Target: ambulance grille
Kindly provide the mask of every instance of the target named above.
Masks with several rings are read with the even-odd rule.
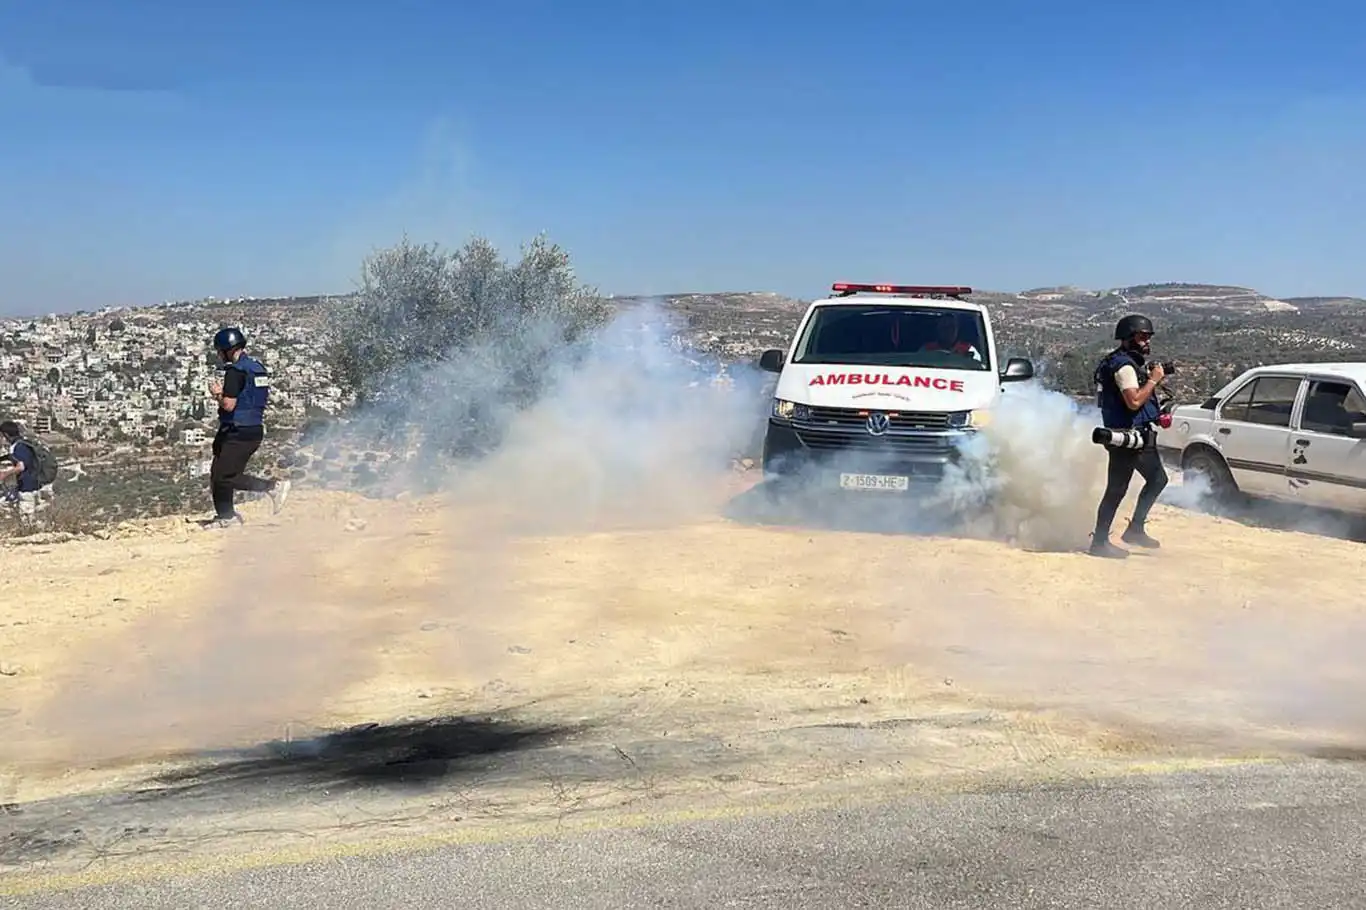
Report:
[[[844,431],[828,431],[799,429],[796,434],[804,445],[814,450],[852,450],[910,454],[941,455],[947,454],[953,450],[949,437],[940,437],[924,435],[895,435],[871,436],[865,432],[861,434]]]
[[[811,418],[799,422],[799,426],[814,428],[846,428],[856,430],[866,435],[866,418],[874,409],[833,408],[829,407],[811,407]],[[883,412],[888,414],[890,421],[889,431],[904,430],[943,430],[950,429],[948,413],[937,412],[901,411],[888,409]]]
[[[950,425],[948,415],[943,413],[906,411],[886,411],[890,424],[884,433],[876,435],[869,432],[867,422],[871,410],[839,408],[812,408],[810,418],[792,421],[793,427],[803,445],[815,450],[852,450],[937,456],[947,454],[953,450],[953,444],[958,435]]]

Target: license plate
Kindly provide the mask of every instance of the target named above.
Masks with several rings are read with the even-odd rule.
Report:
[[[909,478],[905,476],[843,473],[840,476],[840,488],[851,490],[878,491],[906,491],[909,486]]]

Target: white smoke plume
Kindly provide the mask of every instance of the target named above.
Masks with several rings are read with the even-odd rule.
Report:
[[[761,427],[768,403],[759,394],[764,376],[753,366],[726,367],[684,349],[667,313],[654,303],[624,312],[595,336],[582,359],[545,365],[545,393],[508,423],[499,448],[484,460],[460,466],[453,475],[453,493],[462,500],[490,502],[503,512],[532,515],[541,527],[589,529],[603,525],[669,523],[720,507],[718,481],[729,473],[734,460],[743,456]]]
[[[1095,408],[1082,408],[1065,395],[1045,388],[1038,382],[1007,385],[987,427],[962,445],[963,462],[948,470],[944,493],[957,510],[976,516],[971,523],[989,535],[1037,549],[1071,549],[1086,538],[1093,525],[1099,485],[1103,483],[1106,460],[1103,449],[1091,442],[1091,430],[1100,423]]]
[[[34,726],[92,745],[98,754],[127,754],[168,742],[182,748],[206,748],[279,733],[285,723],[307,721],[341,693],[371,678],[389,641],[422,625],[449,643],[432,674],[517,683],[518,665],[501,630],[547,607],[520,587],[515,554],[519,539],[665,525],[723,516],[751,522],[733,459],[757,456],[769,408],[772,377],[751,364],[725,365],[688,348],[665,308],[651,304],[620,312],[601,329],[571,345],[555,344],[563,328],[553,319],[532,319],[440,360],[407,368],[408,395],[356,413],[311,446],[390,449],[402,457],[386,469],[377,493],[419,495],[421,515],[438,517],[445,562],[423,566],[420,578],[405,568],[405,519],[357,535],[346,532],[344,512],[283,526],[277,535],[236,537],[187,591],[184,617],[148,616],[122,648],[104,642],[51,705],[33,715]],[[1007,385],[991,424],[965,447],[963,465],[950,473],[939,500],[917,504],[914,497],[840,497],[804,513],[800,503],[787,504],[780,518],[808,525],[878,523],[911,533],[943,528],[929,519],[947,509],[967,518],[946,532],[990,537],[1037,549],[1077,549],[1086,545],[1105,467],[1105,450],[1089,441],[1098,414],[1037,382]],[[247,594],[220,582],[228,567],[252,583]]]
[[[863,529],[915,534],[935,533],[993,539],[1031,550],[1075,550],[1087,545],[1104,479],[1106,460],[1104,450],[1090,441],[1091,430],[1100,423],[1097,412],[1036,381],[1007,385],[986,427],[959,444],[959,461],[947,467],[942,481],[935,487],[912,490],[909,495],[890,497],[881,493],[854,495],[822,491],[805,477],[765,501],[765,518],[854,530]]]
[[[384,493],[430,496],[423,508],[437,510],[447,557],[418,577],[405,569],[404,528],[390,526],[349,534],[343,508],[260,537],[247,532],[225,539],[225,553],[206,566],[204,582],[177,580],[187,594],[183,612],[146,616],[123,642],[100,642],[96,653],[75,656],[62,688],[50,702],[32,713],[33,746],[12,757],[33,760],[59,740],[68,759],[103,763],[150,751],[220,748],[278,735],[290,724],[306,724],[337,696],[373,675],[390,640],[422,624],[447,631],[449,644],[437,674],[454,671],[462,678],[516,678],[500,629],[544,605],[523,600],[511,554],[519,537],[673,523],[721,511],[736,460],[749,449],[767,408],[757,367],[728,368],[686,349],[663,309],[649,304],[622,313],[581,343],[557,349],[550,341],[560,329],[552,320],[527,323],[516,335],[498,335],[438,364],[412,367],[409,398],[360,412],[314,445],[393,449],[402,455],[384,479]],[[529,369],[539,376],[540,395],[528,400],[521,381]]]

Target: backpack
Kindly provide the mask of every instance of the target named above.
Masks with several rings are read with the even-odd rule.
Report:
[[[39,486],[46,486],[55,482],[58,476],[59,464],[53,452],[41,441],[25,436],[21,440],[33,449],[37,463],[34,468]]]

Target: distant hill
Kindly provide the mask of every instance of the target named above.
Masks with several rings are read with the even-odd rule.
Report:
[[[1093,291],[1070,288],[1048,288],[1014,294],[989,293],[978,295],[993,313],[1004,349],[1032,357],[1057,386],[1076,395],[1089,395],[1095,359],[1112,345],[1113,324],[1126,313],[1142,312],[1156,322],[1155,354],[1178,362],[1178,374],[1168,383],[1172,391],[1182,398],[1204,396],[1250,365],[1275,361],[1366,359],[1366,300],[1352,297],[1277,298],[1247,287],[1185,283],[1159,283]]]
[[[1210,316],[1237,317],[1299,311],[1305,308],[1366,304],[1366,300],[1351,298],[1276,298],[1246,287],[1181,283],[1164,283],[1098,290],[1088,290],[1068,287],[1035,289],[1017,293],[983,292],[972,295],[983,302],[1062,324],[1075,325],[1118,318],[1128,312],[1142,312],[1157,320],[1180,320]]]
[[[1366,359],[1366,299],[1347,297],[1278,298],[1247,287],[1171,282],[1094,290],[1067,286],[1035,288],[1019,292],[977,291],[968,298],[986,305],[993,318],[1003,355],[1029,356],[1053,385],[1078,397],[1091,394],[1091,373],[1098,356],[1111,347],[1113,324],[1126,313],[1142,312],[1154,319],[1158,329],[1155,353],[1178,362],[1178,373],[1168,385],[1180,397],[1202,397],[1247,366],[1272,361]],[[785,346],[807,302],[769,293],[731,292],[613,298],[623,308],[650,298],[682,317],[690,343],[726,360],[752,361],[765,348]]]
[[[1003,355],[1029,356],[1052,384],[1075,395],[1090,395],[1093,361],[1112,344],[1112,325],[1125,313],[1143,312],[1155,320],[1158,330],[1155,353],[1178,362],[1179,372],[1169,386],[1182,397],[1202,397],[1248,365],[1287,360],[1366,360],[1366,299],[1348,296],[1279,298],[1242,286],[1170,282],[1098,289],[1071,286],[1041,287],[1016,292],[979,290],[967,298],[985,304],[993,317]],[[766,292],[731,292],[612,296],[612,304],[623,309],[651,300],[678,317],[685,342],[726,362],[752,362],[765,348],[786,346],[807,301]],[[169,310],[204,309],[224,321],[258,321],[281,317],[304,323],[346,294],[301,297],[210,299],[165,305]]]

